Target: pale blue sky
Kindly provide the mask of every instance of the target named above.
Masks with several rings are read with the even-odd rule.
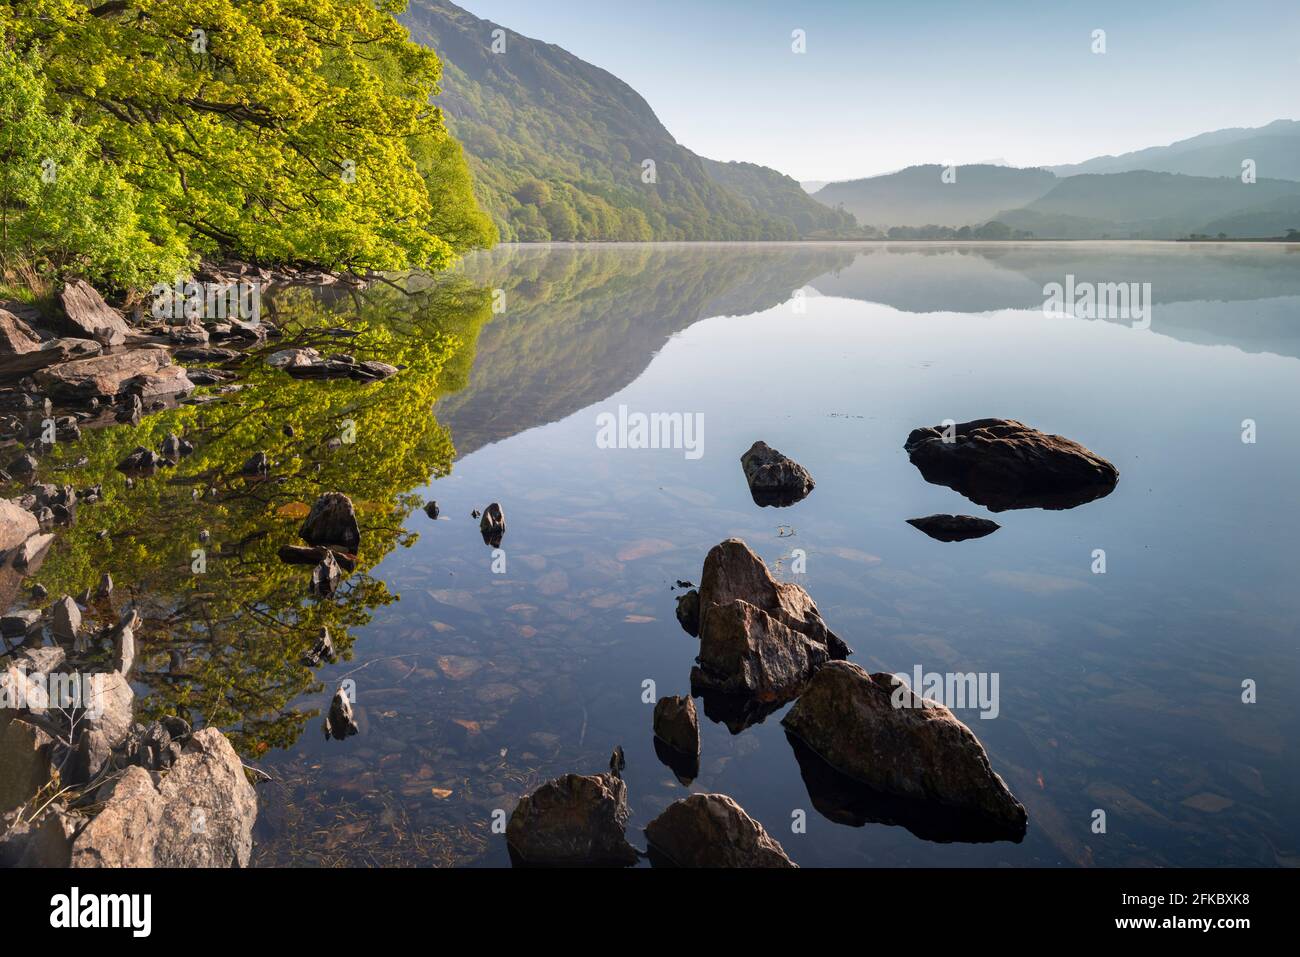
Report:
[[[1052,165],[1161,144],[1217,128],[1261,125],[1279,118],[1300,118],[1300,0],[1221,2],[1002,0],[805,0],[646,0],[461,0],[466,10],[526,35],[557,44],[621,77],[643,95],[678,141],[706,157],[761,162],[801,179],[842,179],[884,172],[921,162],[969,163],[999,158],[1016,165]],[[807,54],[791,53],[791,30],[807,32]],[[1105,29],[1107,53],[1091,53],[1092,30]]]

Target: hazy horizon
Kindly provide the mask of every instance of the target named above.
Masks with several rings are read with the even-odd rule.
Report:
[[[462,0],[460,6],[513,31],[555,44],[616,75],[643,96],[679,143],[708,158],[768,165],[801,181],[839,181],[877,175],[924,163],[972,164],[997,158],[1017,167],[1054,166],[1166,144],[1216,129],[1259,126],[1296,115],[1293,91],[1300,82],[1300,59],[1293,47],[1300,7],[1272,1],[1242,9],[1216,2],[1124,4],[1104,0],[1084,10],[1053,9],[1021,0],[996,17],[950,0],[922,0],[903,9],[876,1],[814,0],[798,9],[767,1],[722,0],[706,9],[680,0],[662,0],[652,8],[620,8],[595,0],[559,0],[541,6],[528,0]],[[791,31],[805,30],[807,53],[791,52]],[[1095,29],[1105,30],[1106,53],[1092,53]],[[1229,83],[1215,64],[1231,64]]]

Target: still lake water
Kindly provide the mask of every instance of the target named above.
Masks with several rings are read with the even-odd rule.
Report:
[[[1294,865],[1300,862],[1297,543],[1300,539],[1300,247],[1097,244],[504,247],[475,257],[413,299],[378,293],[280,305],[277,322],[339,326],[358,314],[402,336],[421,336],[427,298],[454,286],[432,312],[445,348],[436,388],[406,396],[401,376],[376,387],[293,382],[288,398],[229,397],[238,422],[181,422],[214,449],[226,441],[225,473],[278,432],[287,407],[370,402],[365,429],[324,464],[299,451],[284,495],[229,492],[192,505],[188,485],[170,499],[123,496],[118,549],[87,560],[66,544],[45,565],[70,582],[103,566],[157,608],[138,690],[159,710],[182,708],[233,731],[245,756],[276,779],[260,786],[257,864],[509,864],[491,817],[550,776],[602,771],[615,744],[626,750],[632,843],[644,847],[641,827],[688,790],[728,793],[803,866],[1054,865]],[[698,580],[707,549],[730,536],[744,538],[781,579],[800,582],[868,671],[996,672],[998,717],[958,710],[1030,816],[1023,843],[934,844],[895,826],[836,824],[815,810],[777,713],[738,734],[702,717],[702,774],[686,789],[655,756],[644,682],[659,696],[686,693],[697,645],[674,620],[677,579]],[[1114,493],[1073,510],[1000,512],[1001,530],[981,540],[941,544],[904,523],[938,511],[989,516],[952,490],[924,482],[902,448],[913,427],[1002,416],[1080,441],[1120,469]],[[286,572],[269,545],[291,541],[315,481],[358,498],[364,536],[383,541],[329,620],[351,658],[311,671],[296,662],[323,614],[304,598],[307,568],[290,568],[284,588],[242,597],[214,616],[223,589],[255,588]],[[120,542],[149,524],[179,540],[194,508],[237,568],[218,583],[195,582],[179,558],[151,571]],[[1043,286],[1075,281],[1152,283],[1151,324],[1045,316]],[[704,453],[597,447],[597,415],[627,410],[701,415]],[[812,495],[789,509],[758,508],[749,497],[738,458],[757,438],[794,457],[817,479]],[[355,681],[360,735],[326,742],[318,713],[343,677]],[[505,508],[504,572],[469,514],[495,500]],[[428,498],[442,508],[436,523],[418,508]],[[1247,679],[1257,683],[1257,703],[1241,701]],[[1094,810],[1105,810],[1106,833],[1093,833]],[[807,812],[806,834],[791,831],[798,810]]]

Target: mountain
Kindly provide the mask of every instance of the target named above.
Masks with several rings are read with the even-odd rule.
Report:
[[[552,44],[525,37],[442,0],[412,0],[400,18],[416,42],[434,48],[443,62],[442,93],[437,99],[453,135],[464,145],[475,178],[477,195],[506,240],[779,240],[852,228],[852,219],[809,198],[794,180],[761,166],[709,162],[677,143],[638,92],[613,75]]]
[[[1052,167],[1052,171],[1059,176],[1144,170],[1210,177],[1240,177],[1244,159],[1255,160],[1257,176],[1277,179],[1300,180],[1300,122],[1282,119],[1258,128],[1234,128],[1205,133],[1165,146],[1153,147],[1119,155],[1097,157],[1078,164]]]
[[[1229,217],[1293,208],[1300,197],[1300,182],[1265,179],[1247,185],[1238,178],[1215,178],[1147,171],[1076,175],[1059,180],[1049,192],[1018,209],[1000,211],[995,218],[1014,228],[1031,231],[1037,239],[1179,239],[1194,233],[1218,234],[1219,229],[1210,230],[1210,223]],[[1267,236],[1279,235],[1276,231],[1261,234]]]
[[[1053,173],[1042,169],[1020,169],[994,165],[983,164],[956,167],[955,182],[943,182],[942,175],[945,167],[938,165],[913,166],[891,174],[850,181],[830,183],[815,193],[816,199],[829,206],[840,206],[855,216],[859,224],[876,226],[959,226],[982,224],[994,218],[1000,211],[1025,205],[1048,193],[1058,182]]]

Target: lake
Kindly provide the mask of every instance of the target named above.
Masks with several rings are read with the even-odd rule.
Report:
[[[119,491],[62,536],[38,577],[55,594],[80,591],[104,570],[145,609],[137,684],[145,713],[183,712],[229,731],[245,759],[273,776],[259,787],[256,864],[510,865],[503,835],[492,829],[526,791],[561,773],[603,771],[615,745],[624,747],[633,844],[648,820],[690,790],[729,794],[803,866],[1268,866],[1300,864],[1297,544],[1300,540],[1300,247],[1265,244],[884,244],[512,246],[473,256],[452,274],[362,293],[292,291],[273,298],[264,314],[304,343],[362,327],[356,349],[407,367],[384,384],[299,382],[264,367],[219,400],[88,433],[69,465]],[[674,618],[678,579],[697,583],[710,546],[742,537],[782,580],[800,583],[868,671],[995,674],[997,709],[957,709],[1030,817],[1023,843],[932,843],[894,825],[836,823],[816,805],[776,713],[737,732],[702,715],[701,771],[688,788],[656,756],[650,724],[655,697],[688,693],[697,644]],[[940,543],[905,523],[931,513],[991,514],[951,489],[924,481],[902,447],[912,428],[987,417],[1007,417],[1078,441],[1119,468],[1115,492],[1073,509],[1001,511],[998,532],[975,541]],[[323,490],[348,492],[362,517],[361,565],[332,602],[307,598],[305,567],[280,564],[275,548],[293,541],[306,506]],[[759,438],[799,461],[817,480],[811,496],[788,508],[759,508],[750,497],[738,459]],[[679,413],[700,426],[692,448],[621,448],[597,441],[599,416]],[[1148,314],[1091,318],[1044,308],[1046,285],[1132,283],[1149,290]],[[110,463],[179,429],[197,450],[171,477],[124,486]],[[341,680],[354,681],[360,734],[326,741],[320,714]],[[485,544],[471,511],[501,503],[508,527],[499,552]],[[311,669],[299,660],[321,625],[330,628],[343,660]],[[269,481],[239,480],[242,460],[264,449],[275,464]],[[201,531],[209,532],[203,572],[193,566]]]

